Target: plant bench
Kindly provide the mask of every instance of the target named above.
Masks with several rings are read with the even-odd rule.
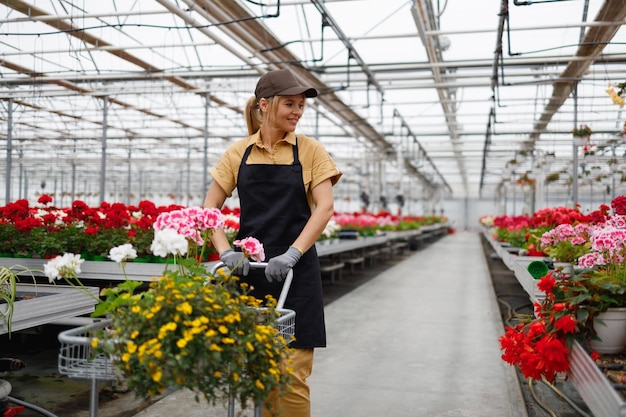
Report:
[[[404,241],[399,241],[401,242],[397,242],[393,243],[392,247],[391,247],[393,255],[397,254],[401,254],[405,251],[404,250],[408,248],[408,242]]]
[[[345,265],[343,262],[330,262],[326,263],[320,263],[320,271],[324,274],[328,274],[330,277],[331,283],[335,283],[335,276],[337,279],[341,279],[341,271]]]
[[[371,267],[377,263],[378,257],[381,253],[381,249],[373,249],[369,251],[368,251],[365,256],[368,261],[368,263]]]
[[[341,261],[346,264],[350,265],[350,272],[353,273],[356,265],[360,265],[363,266],[365,262],[365,257],[363,256],[353,256],[351,257],[342,257]]]

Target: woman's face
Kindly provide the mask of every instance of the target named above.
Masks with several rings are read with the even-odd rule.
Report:
[[[274,98],[278,99],[278,104],[276,107],[276,111],[273,118],[270,115],[270,120],[274,128],[288,132],[292,132],[295,131],[297,124],[303,113],[305,105],[305,97],[302,93],[301,95],[289,96],[277,96]]]

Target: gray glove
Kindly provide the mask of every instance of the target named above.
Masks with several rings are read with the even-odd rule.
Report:
[[[266,279],[270,282],[274,280],[281,281],[285,279],[289,270],[294,267],[301,257],[302,253],[294,247],[290,246],[287,251],[283,254],[270,259],[266,267],[265,272]]]
[[[232,249],[228,249],[220,254],[220,260],[230,269],[232,274],[242,276],[240,275],[247,276],[249,271],[250,265],[249,261],[242,252],[237,252]]]

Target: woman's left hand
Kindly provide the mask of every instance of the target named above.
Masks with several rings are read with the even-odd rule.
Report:
[[[283,254],[270,259],[266,267],[265,272],[266,279],[270,282],[274,280],[279,282],[285,279],[289,270],[293,268],[299,260],[302,254],[297,248],[290,246],[287,251]]]

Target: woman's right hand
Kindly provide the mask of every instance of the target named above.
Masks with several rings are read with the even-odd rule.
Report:
[[[224,263],[231,271],[232,274],[242,276],[247,276],[249,272],[250,265],[249,261],[242,252],[237,252],[232,249],[228,249],[220,254],[220,261]]]

